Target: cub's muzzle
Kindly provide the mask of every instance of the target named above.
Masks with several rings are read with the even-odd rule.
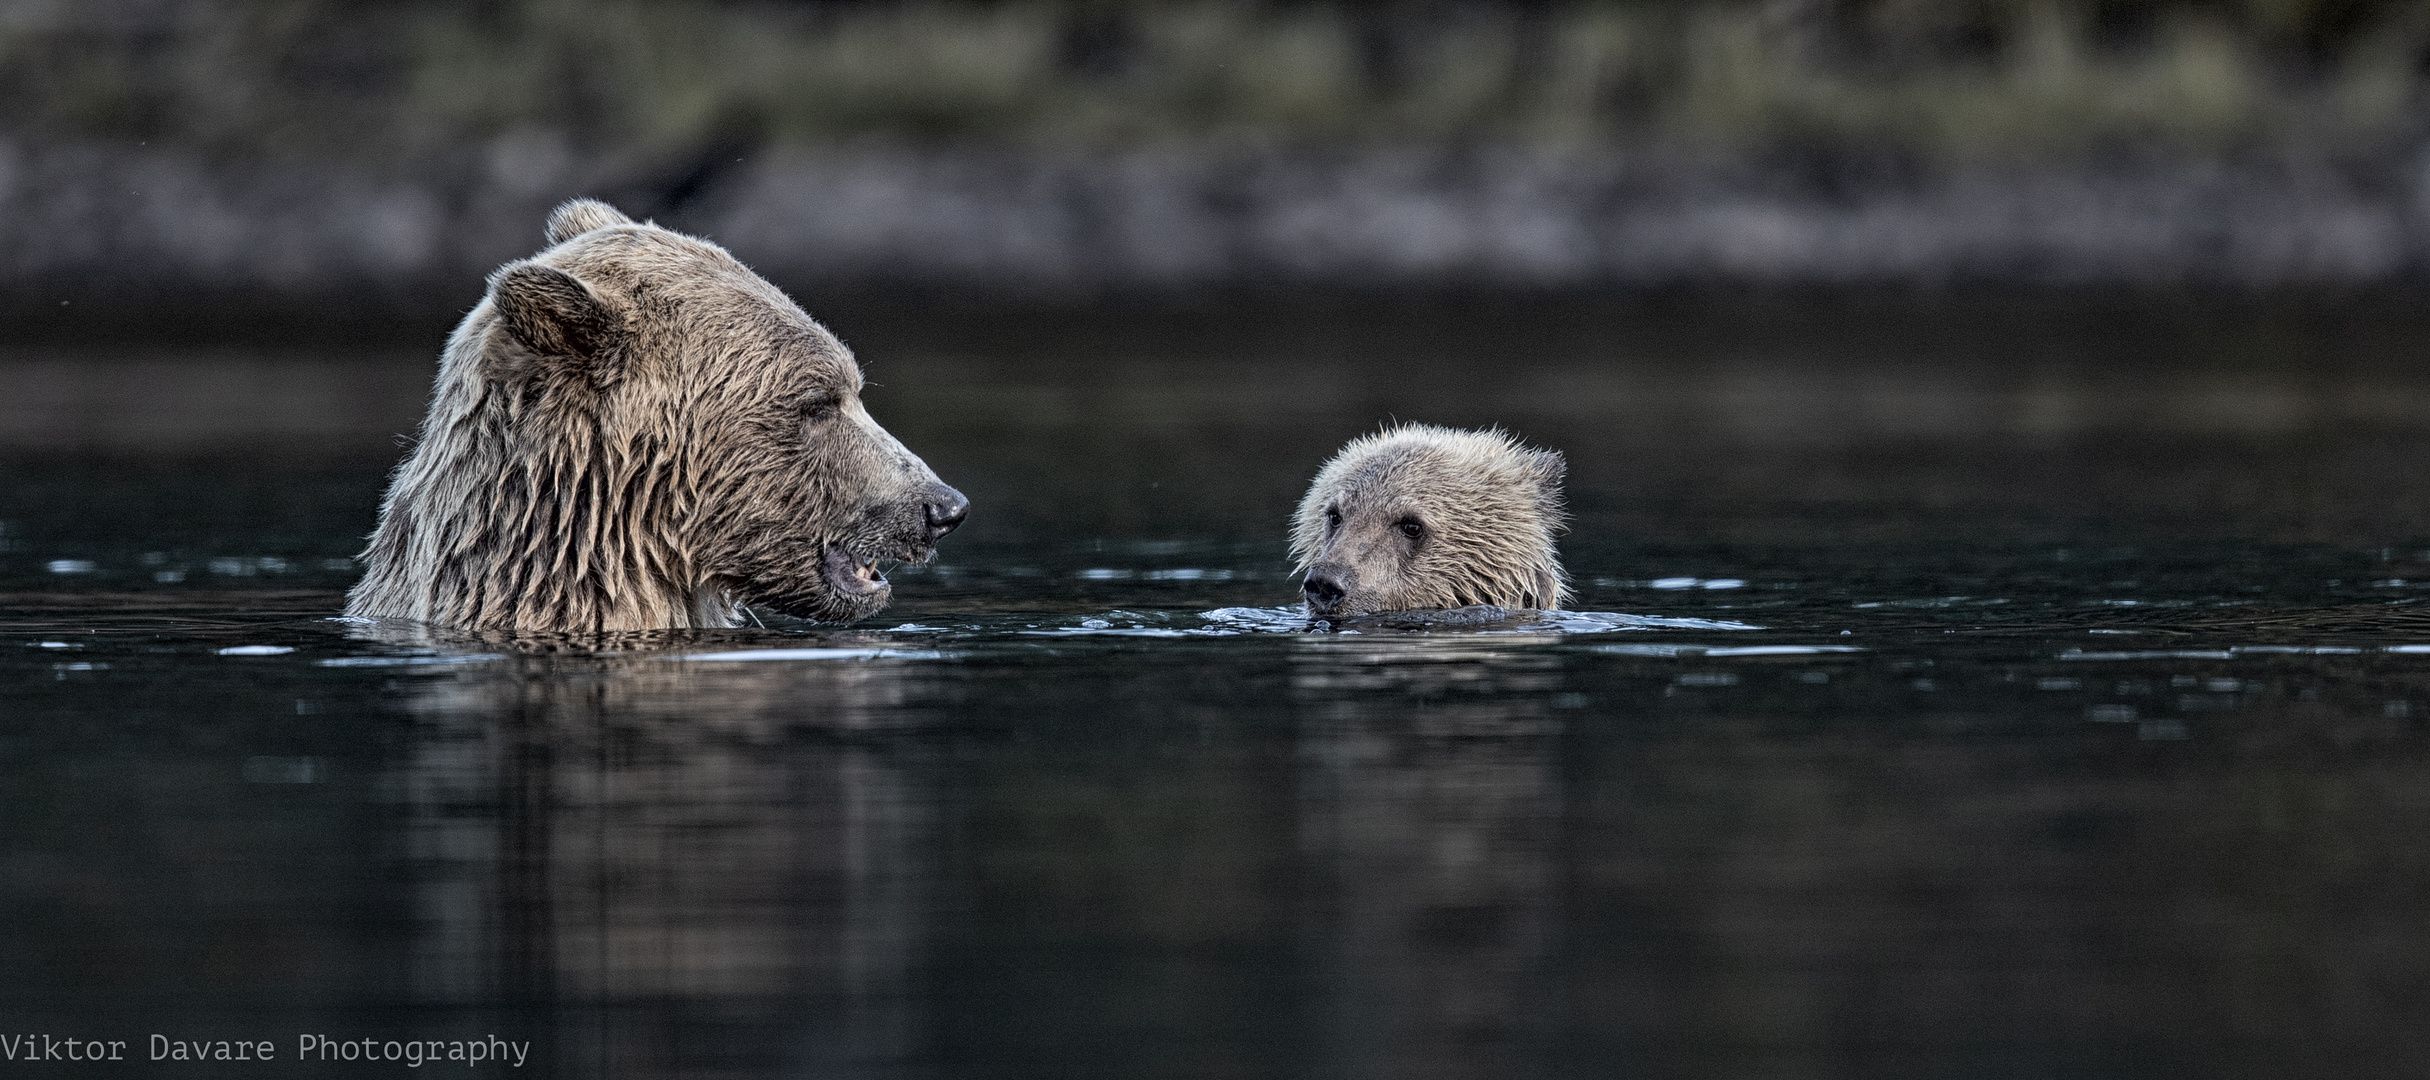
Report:
[[[1348,593],[1351,573],[1348,568],[1332,564],[1318,564],[1310,568],[1303,582],[1303,591],[1310,613],[1318,615],[1334,614]]]

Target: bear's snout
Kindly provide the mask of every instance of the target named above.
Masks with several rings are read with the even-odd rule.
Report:
[[[967,517],[969,502],[966,496],[949,486],[936,484],[927,492],[925,504],[926,542],[933,544],[956,529]]]
[[[1311,613],[1320,615],[1333,613],[1347,594],[1346,581],[1351,573],[1347,568],[1332,564],[1320,564],[1310,568],[1303,583],[1303,592]]]

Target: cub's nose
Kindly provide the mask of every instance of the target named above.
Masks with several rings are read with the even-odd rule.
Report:
[[[933,543],[950,533],[966,518],[969,507],[968,499],[957,490],[939,485],[925,504],[927,542]]]
[[[1311,611],[1321,614],[1329,612],[1339,604],[1345,593],[1343,586],[1334,576],[1319,569],[1312,569],[1304,580],[1303,591]]]

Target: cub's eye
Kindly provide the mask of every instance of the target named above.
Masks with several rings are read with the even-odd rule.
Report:
[[[1403,519],[1396,526],[1400,532],[1412,541],[1420,540],[1425,532],[1423,524],[1415,519]]]
[[[1325,512],[1326,525],[1329,532],[1338,530],[1342,523],[1342,515],[1338,508],[1328,507]]]
[[[802,407],[802,413],[805,420],[812,422],[827,420],[836,415],[839,409],[837,401],[830,397],[820,397],[806,402]]]

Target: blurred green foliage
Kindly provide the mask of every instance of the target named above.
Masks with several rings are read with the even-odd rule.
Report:
[[[721,141],[793,144],[873,137],[1127,146],[1185,141],[1289,144],[1492,141],[1740,149],[1845,143],[1933,155],[2044,154],[2152,147],[2196,151],[2365,148],[2415,134],[2430,54],[2430,4],[2380,0],[1530,0],[1521,3],[1153,0],[911,0],[803,3],[601,0],[462,0],[416,3],[333,0],[19,0],[0,8],[0,134],[161,140],[226,151],[417,155],[521,130],[559,132],[580,146],[657,150]]]

